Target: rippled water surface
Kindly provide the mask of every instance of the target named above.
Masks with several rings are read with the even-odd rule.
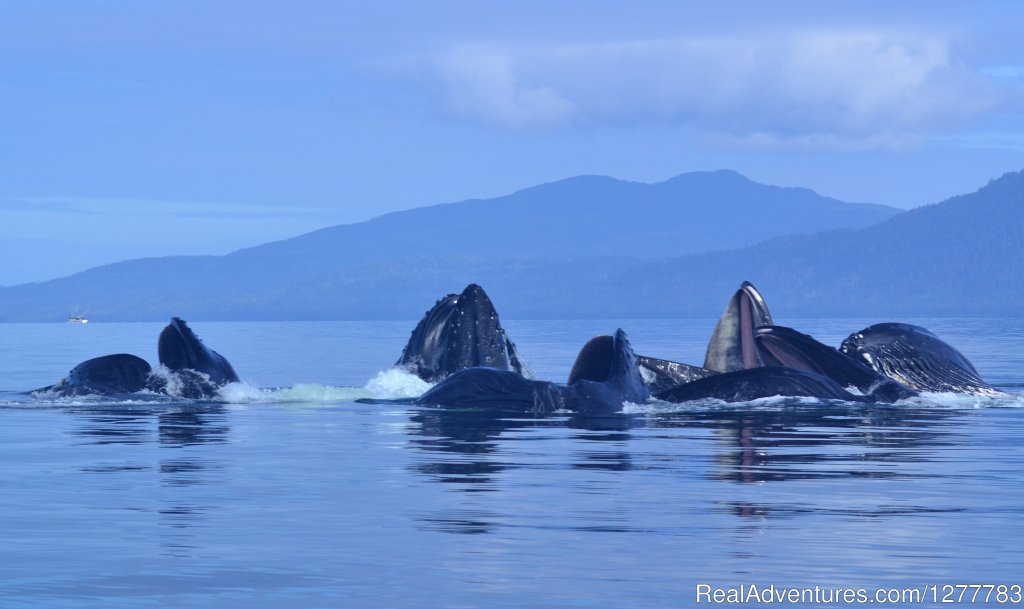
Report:
[[[199,336],[231,360],[245,384],[228,389],[222,402],[193,403],[151,397],[125,402],[83,399],[40,402],[20,393],[55,381],[83,359],[114,352],[132,352],[155,363],[159,324],[0,324],[0,522],[0,607],[672,607],[694,606],[696,584],[877,587],[959,583],[1024,584],[1020,535],[1024,504],[1024,320],[913,319],[963,351],[988,381],[1018,396],[1003,400],[931,395],[905,404],[872,407],[775,399],[740,405],[629,405],[622,416],[586,420],[569,417],[518,419],[351,401],[358,397],[415,394],[423,388],[403,375],[379,375],[397,358],[414,322],[259,323],[192,323]],[[504,324],[539,379],[564,380],[580,346],[591,336],[624,327],[639,353],[700,364],[713,320],[508,321]],[[832,344],[877,320],[780,320]]]

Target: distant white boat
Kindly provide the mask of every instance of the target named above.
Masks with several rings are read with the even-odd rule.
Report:
[[[75,323],[84,324],[88,323],[88,320],[84,315],[74,314],[68,317],[67,323]]]

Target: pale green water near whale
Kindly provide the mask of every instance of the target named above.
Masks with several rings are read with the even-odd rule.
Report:
[[[862,587],[1024,583],[1024,556],[1019,547],[1024,495],[1024,319],[905,319],[930,329],[966,354],[986,380],[1016,396],[1006,400],[931,395],[904,404],[871,407],[779,399],[732,406],[629,405],[624,416],[587,420],[562,417],[523,419],[354,403],[353,398],[416,394],[423,387],[404,375],[378,375],[396,359],[415,322],[239,323],[193,322],[195,332],[232,362],[245,384],[229,388],[222,403],[194,403],[151,397],[125,402],[85,399],[39,402],[19,392],[52,383],[85,358],[116,352],[136,353],[155,364],[159,324],[0,324],[0,521],[4,522],[0,563],[0,607],[694,607],[696,584]],[[714,320],[508,321],[504,325],[538,378],[563,381],[580,346],[591,336],[624,327],[639,353],[700,364]],[[777,320],[832,344],[878,319]]]

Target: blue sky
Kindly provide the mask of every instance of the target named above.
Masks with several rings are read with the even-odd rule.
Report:
[[[1024,169],[1024,42],[1018,32],[1024,11],[1022,2],[643,2],[356,2],[0,1],[0,216],[0,286],[51,278],[130,257],[178,254],[218,254],[334,224],[360,221],[389,211],[497,194],[582,173],[653,182],[687,171],[730,168],[765,183],[808,187],[839,199],[913,207],[976,189],[1004,172]]]

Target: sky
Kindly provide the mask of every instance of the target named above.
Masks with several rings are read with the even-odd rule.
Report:
[[[458,1],[96,1],[0,0],[0,235],[0,286],[46,280],[118,260],[146,256],[223,253],[337,224],[362,221],[388,212],[444,202],[499,196],[529,186],[587,173],[654,183],[688,171],[733,169],[761,183],[806,187],[835,198],[912,208],[976,189],[1005,172],[1024,170],[1024,2],[796,2]]]

